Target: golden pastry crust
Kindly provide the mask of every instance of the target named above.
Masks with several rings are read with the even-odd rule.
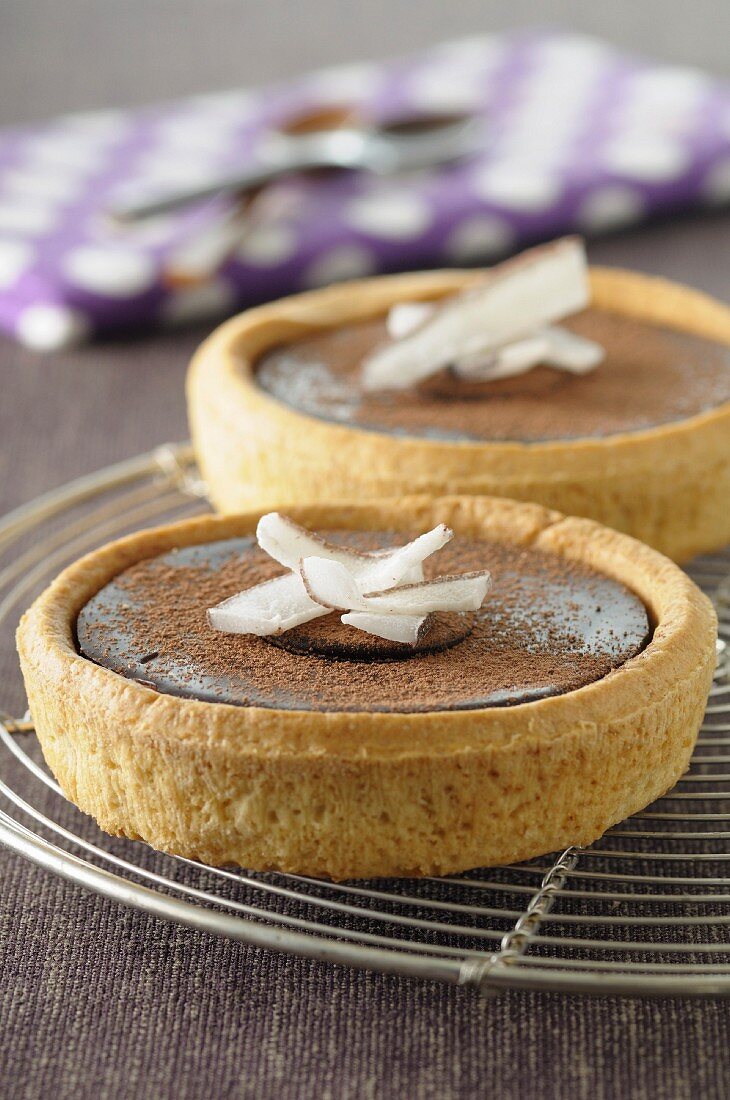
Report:
[[[412,493],[496,495],[538,502],[569,514],[589,517],[637,537],[680,562],[730,542],[730,403],[691,418],[652,429],[579,440],[538,443],[447,441],[384,434],[316,419],[282,404],[257,386],[251,366],[266,349],[321,329],[381,315],[398,301],[435,299],[464,288],[484,275],[470,271],[443,271],[371,279],[295,296],[245,313],[222,326],[201,346],[190,367],[187,386],[189,415],[196,454],[215,506],[222,511],[264,510],[288,501],[319,502],[335,499],[373,499]],[[592,269],[591,280],[595,306],[730,344],[730,309],[700,293],[660,279],[618,270]]]
[[[18,633],[18,647],[32,715],[45,757],[66,795],[110,833],[143,839],[157,848],[209,862],[341,878],[444,873],[520,860],[573,844],[585,844],[664,793],[686,769],[700,725],[714,667],[716,619],[710,602],[675,565],[644,545],[587,520],[562,517],[539,506],[486,498],[455,497],[292,508],[292,517],[313,528],[423,530],[443,520],[459,533],[543,548],[586,563],[631,587],[645,601],[655,626],[653,640],[643,652],[601,680],[570,693],[512,707],[408,714],[289,711],[208,703],[161,694],[86,660],[74,648],[74,626],[79,610],[110,579],[135,562],[173,548],[253,532],[258,515],[198,519],[129,536],[88,555],[62,573],[23,617]]]

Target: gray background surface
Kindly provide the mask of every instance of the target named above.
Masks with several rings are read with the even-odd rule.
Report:
[[[721,1098],[730,1093],[726,1058],[730,1011],[724,1003],[618,1002],[513,994],[483,1004],[471,993],[338,970],[220,943],[122,911],[0,853],[0,1094],[9,1098],[186,1097],[368,1097],[443,1098],[480,1096],[630,1098]],[[614,0],[613,4],[406,0],[263,2],[216,0],[0,0],[0,125],[42,118],[63,110],[136,103],[280,78],[322,64],[397,53],[440,39],[539,21],[600,34],[626,47],[730,76],[730,8],[724,0],[677,2]],[[182,385],[186,362],[204,329],[104,345],[44,358],[0,342],[0,512],[70,478],[186,433]],[[680,278],[730,300],[730,213],[714,213],[656,225],[592,245],[591,259]],[[0,705],[18,704],[20,693],[11,640],[0,640]]]

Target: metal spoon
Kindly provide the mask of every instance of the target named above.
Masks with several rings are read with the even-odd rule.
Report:
[[[164,214],[219,195],[244,193],[291,173],[328,168],[370,171],[377,174],[387,174],[414,170],[450,162],[478,151],[484,145],[484,125],[481,119],[465,114],[443,114],[415,120],[397,121],[374,127],[352,126],[293,135],[282,133],[273,133],[264,145],[257,165],[199,186],[154,199],[135,201],[115,206],[109,213],[117,222],[131,223],[150,217]]]

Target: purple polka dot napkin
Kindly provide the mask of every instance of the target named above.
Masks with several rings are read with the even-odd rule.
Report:
[[[658,65],[623,55],[600,41],[561,32],[521,32],[445,43],[412,58],[325,70],[268,89],[199,96],[147,109],[70,115],[43,125],[0,132],[0,327],[28,346],[49,351],[108,332],[222,316],[249,304],[340,279],[400,269],[490,261],[531,241],[574,231],[593,233],[629,225],[651,214],[730,200],[730,88],[696,70]],[[292,178],[268,186],[242,216],[240,206],[220,199],[130,228],[114,228],[103,213],[109,206],[126,199],[154,197],[254,163],[271,134],[304,111],[332,105],[354,105],[366,118],[385,119],[415,117],[441,110],[468,110],[484,116],[485,147],[468,160],[399,177],[352,172]]]

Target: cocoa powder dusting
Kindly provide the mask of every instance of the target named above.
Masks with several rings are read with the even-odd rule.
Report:
[[[341,624],[335,613],[320,620],[325,638],[346,643],[354,655],[348,659],[290,652],[258,637],[218,633],[209,628],[205,610],[237,592],[283,571],[248,539],[237,539],[180,550],[133,566],[105,587],[81,611],[77,625],[79,648],[85,656],[122,674],[173,694],[236,704],[311,710],[427,711],[513,704],[565,692],[602,677],[644,648],[650,632],[645,608],[638,598],[616,582],[552,554],[497,543],[456,539],[426,563],[428,576],[486,567],[492,571],[494,585],[482,610],[469,619],[470,632],[452,647],[431,652],[379,655],[369,636]],[[341,541],[365,547],[392,545],[394,538],[378,533],[357,538],[340,536]]]
[[[264,354],[256,366],[258,384],[279,400],[310,415],[392,433],[443,439],[539,441],[597,436],[642,429],[683,419],[730,401],[730,348],[693,335],[652,325],[617,314],[590,309],[563,323],[565,327],[602,344],[607,358],[592,372],[580,377],[542,366],[523,375],[495,382],[467,383],[444,371],[418,386],[401,392],[363,393],[359,384],[364,358],[387,339],[384,320],[354,324],[316,334]]]
[[[270,643],[291,652],[333,657],[339,659],[376,660],[400,660],[451,647],[464,639],[473,628],[474,616],[469,614],[439,612],[427,616],[422,635],[415,646],[394,642],[347,626],[341,622],[340,616],[334,614],[321,617],[269,639]]]

